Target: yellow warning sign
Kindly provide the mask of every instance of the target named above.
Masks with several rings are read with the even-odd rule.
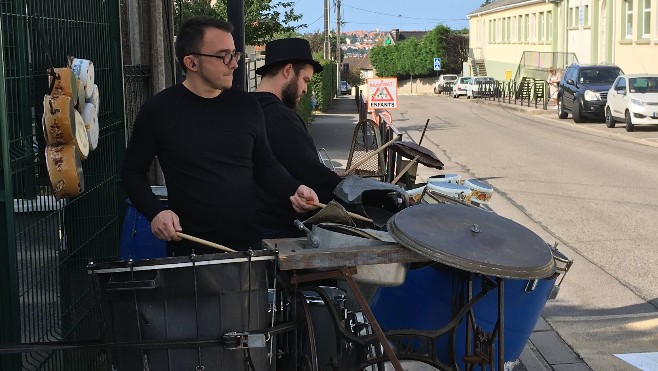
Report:
[[[367,79],[368,89],[368,109],[397,109],[398,107],[397,100],[398,102],[397,91],[397,78],[373,78]]]

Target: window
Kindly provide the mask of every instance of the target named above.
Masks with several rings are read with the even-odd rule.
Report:
[[[569,27],[573,26],[573,7],[570,7],[569,10],[568,15],[567,26]]]
[[[585,5],[584,8],[583,13],[584,11],[584,25],[587,26],[589,25],[589,5]]]
[[[529,36],[530,20],[529,14],[526,14],[524,17],[524,40],[526,43],[529,39]]]
[[[574,7],[574,18],[573,25],[575,26],[579,26],[580,24],[579,19],[580,21],[580,10],[579,6],[575,6],[577,7]]]
[[[617,82],[614,89],[618,91],[625,91],[626,89],[626,79],[624,78],[619,78],[617,81]]]
[[[545,34],[546,30],[545,27],[545,20],[544,16],[545,16],[544,12],[540,12],[539,15],[538,25],[539,31],[539,41],[544,41],[545,39]]]
[[[514,17],[517,24],[517,29],[516,40],[518,43],[522,42],[522,20],[521,22],[522,16]]]
[[[643,5],[642,14],[642,38],[647,39],[650,37],[651,11],[651,0],[640,0]]]
[[[633,3],[632,1],[628,1],[623,3],[625,7],[625,23],[624,38],[627,39],[632,39],[633,30]]]
[[[547,41],[551,41],[552,40],[553,28],[553,20],[552,11],[547,11],[546,15],[547,21],[547,32],[546,39]]]

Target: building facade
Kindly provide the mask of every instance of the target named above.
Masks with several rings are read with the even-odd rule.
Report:
[[[553,65],[561,69],[575,60],[581,63],[596,64],[616,64],[627,73],[658,73],[658,26],[658,1],[654,0],[498,0],[469,13],[471,59],[468,72],[474,73],[474,60],[482,60],[486,66],[487,74],[501,80],[505,78],[505,71],[517,71],[520,64],[532,64],[536,70],[544,70]]]

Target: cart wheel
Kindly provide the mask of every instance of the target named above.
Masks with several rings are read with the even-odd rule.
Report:
[[[295,346],[296,348],[296,355],[297,365],[296,370],[303,371],[319,371],[317,356],[317,350],[316,346],[313,326],[309,307],[301,291],[297,291],[297,300],[298,307],[296,311],[297,316],[296,319],[297,325]]]

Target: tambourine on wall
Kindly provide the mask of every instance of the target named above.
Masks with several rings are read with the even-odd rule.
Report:
[[[45,156],[48,172],[54,195],[58,200],[79,195],[84,191],[84,178],[82,166],[82,161],[88,158],[98,145],[99,131],[98,117],[99,107],[99,99],[98,88],[94,81],[94,66],[91,60],[69,57],[67,67],[53,68],[48,71],[49,89],[43,100],[44,110],[42,121],[46,145]]]

